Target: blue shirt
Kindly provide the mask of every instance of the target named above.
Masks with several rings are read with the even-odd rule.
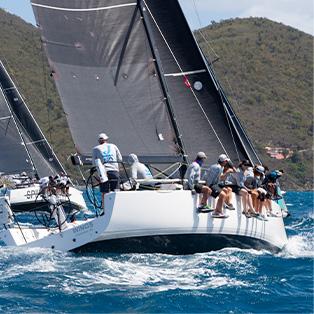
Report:
[[[202,180],[205,180],[207,186],[216,185],[219,183],[220,179],[220,177],[223,173],[224,168],[218,163],[216,163],[212,165],[207,169],[202,178]]]

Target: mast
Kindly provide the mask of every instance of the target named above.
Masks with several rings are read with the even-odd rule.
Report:
[[[143,0],[138,0],[138,6],[143,22],[144,26],[154,59],[156,67],[165,99],[169,113],[170,119],[172,123],[175,133],[181,152],[184,162],[188,164],[188,156],[186,152],[184,144],[180,130],[179,125],[175,116],[174,108],[173,108],[166,81],[165,80],[160,59],[158,52],[150,26],[150,24],[148,20],[147,11],[144,4]]]

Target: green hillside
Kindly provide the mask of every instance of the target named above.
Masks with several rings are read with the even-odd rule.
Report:
[[[209,62],[213,62],[212,66],[221,85],[264,164],[269,165],[270,169],[284,169],[285,173],[282,179],[282,186],[286,189],[313,189],[313,36],[276,22],[260,18],[248,18],[246,19],[231,19],[217,23],[213,22],[210,26],[195,32],[196,38]],[[272,159],[265,153],[265,147],[282,148],[286,151],[290,149],[294,152],[291,157],[283,160]]]
[[[196,31],[195,35],[209,61],[214,60],[219,56],[219,61],[213,63],[213,68],[223,88],[264,163],[272,169],[284,169],[285,173],[282,179],[283,188],[293,190],[313,189],[313,158],[312,154],[313,118],[313,37],[297,30],[265,19],[250,18],[230,20],[212,24],[201,31]],[[67,158],[74,150],[66,120],[45,55],[41,46],[39,32],[34,26],[0,9],[0,57],[29,106],[35,118],[67,170],[73,174],[78,174]],[[265,152],[265,146],[286,148],[294,151],[292,157],[282,160],[272,160]],[[206,47],[206,42],[210,44],[210,48]]]

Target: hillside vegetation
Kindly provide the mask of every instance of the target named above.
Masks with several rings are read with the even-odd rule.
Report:
[[[313,36],[276,22],[261,18],[228,19],[219,23],[214,22],[209,26],[195,32],[196,38],[209,62],[213,62],[212,67],[222,87],[263,162],[273,169],[284,169],[285,173],[281,180],[284,188],[289,189],[313,189],[313,45]],[[282,160],[271,159],[265,152],[266,146],[274,148],[278,147],[293,150],[294,154],[289,158]]]
[[[218,23],[214,22],[209,26],[194,33],[209,62],[215,60],[219,55],[219,61],[213,63],[213,68],[223,88],[264,163],[272,169],[284,169],[285,173],[282,179],[283,188],[293,190],[313,189],[313,153],[312,149],[313,123],[313,37],[297,30],[265,19],[250,18],[229,20]],[[66,169],[78,178],[77,172],[67,159],[70,154],[75,152],[66,120],[44,52],[41,45],[39,31],[32,25],[0,9],[0,58],[19,89],[38,123]],[[294,152],[292,157],[282,160],[271,160],[265,153],[265,146],[291,148]],[[210,43],[211,48],[207,47],[206,43]]]

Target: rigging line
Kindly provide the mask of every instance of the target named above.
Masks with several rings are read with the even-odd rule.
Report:
[[[210,59],[210,54],[208,50],[208,46],[210,47],[216,57],[216,58],[220,58],[219,57],[216,53],[212,46],[210,44],[208,38],[206,38],[206,36],[207,32],[203,31],[203,27],[204,28],[199,15],[198,12],[197,6],[196,5],[195,0],[192,0],[192,6],[194,6],[194,8],[198,21],[200,27],[197,31],[201,36],[204,40],[207,45],[205,45],[210,61],[212,62],[211,57]],[[204,34],[205,32],[205,36]]]
[[[48,97],[47,84],[46,77],[44,69],[44,57],[43,46],[41,42],[40,44],[41,48],[42,62],[42,70],[44,85],[46,100],[46,105],[48,118],[49,136],[50,145],[51,145],[53,151],[52,139],[51,132],[51,129],[50,112],[48,105]]]
[[[239,152],[237,146],[235,142],[234,134],[233,134],[229,119],[228,120],[228,116],[226,106],[223,100],[220,87],[217,86],[217,89],[221,100],[223,104],[225,114],[227,118],[228,124],[233,143],[238,159],[240,162]],[[207,39],[203,36],[205,43],[206,50],[210,60],[211,62],[210,54],[208,48],[208,46],[212,49],[215,55],[219,58],[212,47]],[[211,68],[215,76],[216,77],[217,77],[214,69],[214,66],[211,67]],[[202,32],[199,33],[202,35]],[[206,31],[205,34],[207,34]],[[231,120],[231,117],[230,118]]]
[[[210,39],[207,32],[205,31],[201,31],[201,29],[204,29],[199,16],[196,4],[194,0],[191,0],[193,6],[194,4],[194,9],[197,16],[200,27],[201,28],[197,30],[202,38],[203,38],[205,42],[205,46],[210,62],[212,63],[209,50],[208,48],[209,46],[217,58],[219,58],[215,51],[210,43]],[[223,99],[220,88],[218,88],[218,90],[221,100],[223,104],[225,114],[227,118],[228,124],[228,125],[236,153],[237,153],[238,160],[240,161],[239,153],[238,150],[234,137],[228,116],[226,106],[223,100]],[[217,77],[213,66],[211,68],[215,76],[216,77]],[[231,90],[233,94],[233,90],[231,88]]]
[[[233,97],[238,110],[240,117],[241,115],[242,117],[240,108],[239,104],[239,101],[238,101],[233,88],[232,87],[227,75],[225,74],[224,77],[226,80],[229,88],[231,92]],[[242,119],[241,118],[241,123],[244,127],[245,131],[250,138],[254,138],[250,136],[250,133],[246,125],[246,122]],[[223,73],[226,73],[225,69],[223,64],[221,64],[223,72]]]
[[[184,159],[188,159],[179,126],[175,117],[173,108],[169,94],[168,86],[164,77],[164,72],[161,63],[160,58],[152,32],[151,28],[146,16],[147,15],[146,11],[145,6],[139,3],[138,8],[139,8],[141,17],[146,34],[153,58],[155,59],[155,68],[157,72],[158,76],[158,81],[160,90],[163,96],[163,106],[166,110],[166,112],[171,129],[173,132],[171,141],[175,146],[175,154],[182,155]],[[158,139],[161,139],[160,136],[162,134],[158,134]]]
[[[147,5],[145,0],[143,0],[144,4],[145,4],[150,15],[158,30],[164,41],[170,52],[180,71],[183,73],[183,70],[180,65],[174,54],[167,41],[163,34],[152,13]],[[190,89],[200,108],[204,115],[206,119],[213,131],[217,139],[224,151],[226,155],[228,155],[225,148],[222,143],[218,135],[208,117],[204,109],[199,100],[194,92],[192,87],[190,85]]]

